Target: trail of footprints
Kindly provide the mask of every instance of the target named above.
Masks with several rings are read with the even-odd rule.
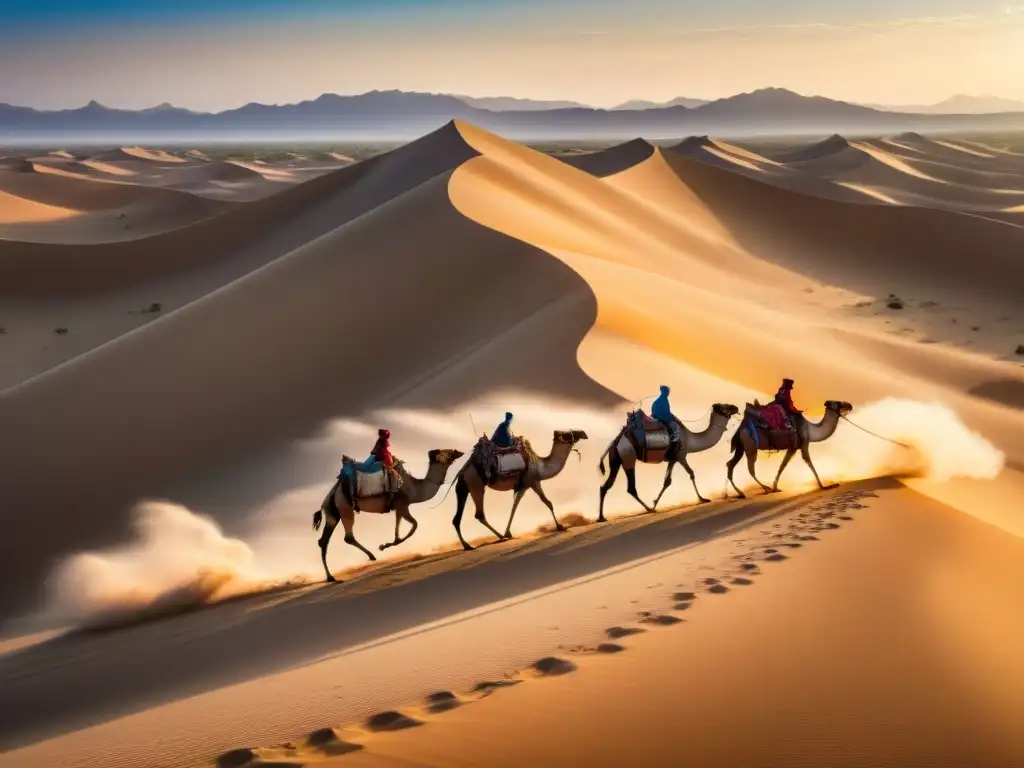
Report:
[[[569,659],[551,656],[537,660],[529,667],[502,679],[482,682],[462,695],[443,690],[429,695],[417,706],[374,714],[361,723],[317,730],[300,740],[272,747],[236,749],[220,755],[215,762],[216,768],[295,768],[324,761],[364,749],[372,734],[422,727],[432,717],[469,704],[528,680],[562,676],[577,671],[578,665]],[[685,621],[674,613],[690,611],[701,594],[722,595],[754,584],[754,578],[763,574],[761,563],[775,563],[788,559],[787,551],[796,550],[820,538],[817,534],[839,529],[842,523],[854,519],[850,513],[868,507],[861,500],[878,495],[869,491],[848,491],[804,508],[791,517],[785,527],[780,523],[760,532],[755,539],[737,540],[748,551],[732,555],[734,564],[721,569],[717,576],[700,578],[690,591],[680,591],[671,595],[673,603],[672,613],[661,614],[642,612],[637,617],[638,624],[656,627],[670,627]],[[644,626],[613,626],[605,631],[606,641],[594,646],[566,648],[567,654],[618,654],[628,650],[620,641],[648,632]]]

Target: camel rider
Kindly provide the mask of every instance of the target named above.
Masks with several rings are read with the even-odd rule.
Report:
[[[773,403],[781,406],[785,412],[791,431],[795,432],[800,419],[802,419],[802,411],[796,408],[792,398],[792,392],[794,385],[794,381],[788,378],[783,380],[782,385],[776,394]]]
[[[500,423],[492,435],[491,442],[495,445],[501,448],[506,448],[511,447],[514,443],[514,435],[511,430],[511,423],[514,415],[510,412],[506,412],[504,421]]]
[[[503,448],[512,447],[515,443],[515,437],[511,429],[511,423],[514,415],[510,412],[506,412],[504,421],[500,423],[493,433],[489,441],[481,446],[484,450],[483,460],[485,475],[485,482],[489,484],[497,480],[499,472],[497,456],[493,450],[494,447]]]
[[[666,385],[661,385],[659,397],[653,403],[651,407],[651,417],[664,424],[669,431],[672,447],[677,449],[681,441],[681,432],[679,426],[679,422],[672,412],[669,400],[670,388]]]
[[[367,459],[356,466],[356,471],[371,474],[382,469],[389,475],[386,479],[388,490],[388,496],[385,511],[390,511],[394,498],[394,459],[390,449],[390,432],[386,429],[378,429],[378,438]],[[355,483],[355,479],[353,475],[353,483],[352,496],[354,510],[358,511],[358,500]]]

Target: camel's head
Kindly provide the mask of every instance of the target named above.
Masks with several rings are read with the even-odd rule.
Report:
[[[569,430],[565,431],[559,430],[554,431],[554,442],[573,445],[580,441],[588,439],[586,432],[579,430]]]
[[[712,406],[712,413],[725,417],[728,420],[739,413],[739,409],[736,405],[724,403],[717,403]]]
[[[837,401],[831,400],[825,402],[825,409],[836,412],[840,416],[845,416],[853,411],[853,406],[849,402],[843,401]]]
[[[457,449],[435,449],[428,452],[430,464],[437,463],[445,466],[449,466],[465,454]]]

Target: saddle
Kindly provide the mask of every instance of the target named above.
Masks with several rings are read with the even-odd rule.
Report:
[[[527,468],[526,450],[522,438],[515,438],[512,446],[505,447],[496,445],[485,437],[481,437],[477,444],[474,453],[477,462],[486,468],[489,462],[493,474],[500,478],[524,472]]]
[[[342,456],[342,469],[338,479],[346,483],[350,493],[354,491],[354,498],[363,499],[398,491],[402,485],[402,478],[396,468],[401,465],[399,460],[395,458],[395,469],[389,471],[386,467],[382,466],[369,472],[358,469],[358,463],[349,456]]]
[[[759,449],[764,450],[788,450],[798,447],[797,433],[783,407],[775,403],[762,406],[756,400],[754,404],[748,404],[745,413],[754,428],[753,437]],[[763,444],[763,438],[767,438],[767,445]]]
[[[665,424],[649,416],[640,409],[627,413],[627,434],[633,446],[638,458],[642,461],[646,461],[650,453],[667,450],[671,444],[671,436]]]

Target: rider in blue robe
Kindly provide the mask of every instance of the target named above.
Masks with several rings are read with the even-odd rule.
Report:
[[[681,434],[678,421],[672,412],[669,400],[670,388],[666,385],[661,385],[659,397],[653,403],[651,409],[651,417],[664,424],[669,432],[673,446],[677,446],[681,441]]]
[[[495,445],[502,448],[507,448],[512,446],[514,441],[514,437],[511,431],[511,424],[513,417],[512,412],[506,412],[505,416],[505,420],[500,423],[492,435],[491,442]]]

